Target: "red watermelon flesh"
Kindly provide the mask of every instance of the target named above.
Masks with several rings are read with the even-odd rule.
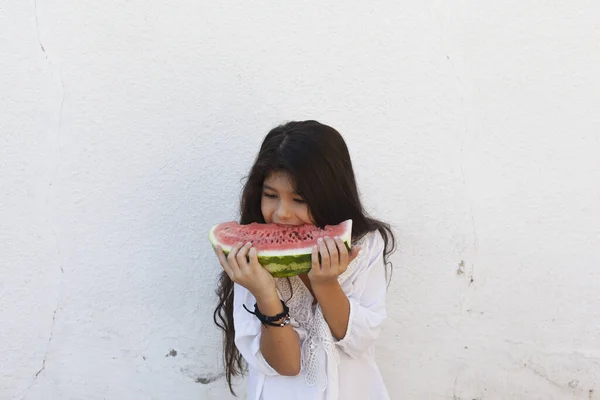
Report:
[[[236,222],[226,222],[213,226],[209,233],[209,239],[213,246],[220,245],[226,254],[238,243],[252,242],[253,246],[257,249],[259,262],[274,276],[279,277],[296,275],[310,271],[312,248],[317,243],[317,239],[326,236],[332,237],[339,236],[345,243],[348,249],[351,247],[352,220],[347,220],[337,225],[329,225],[322,228],[313,225],[289,226],[274,224],[264,224],[254,223],[241,225]]]

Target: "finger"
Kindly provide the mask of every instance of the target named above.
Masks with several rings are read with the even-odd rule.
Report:
[[[234,274],[239,273],[239,266],[236,258],[237,254],[242,246],[242,245],[243,244],[239,243],[233,247],[227,257],[227,260],[231,269]]]
[[[321,268],[322,270],[331,268],[330,267],[330,257],[329,252],[325,243],[323,239],[319,237],[318,242],[319,250],[321,257]]]
[[[250,267],[262,267],[258,259],[258,253],[256,248],[255,247],[251,247],[248,253],[248,257],[250,261],[249,264]]]
[[[241,270],[246,269],[249,267],[248,262],[248,252],[250,249],[251,245],[250,241],[244,245],[244,246],[240,248],[239,252],[237,254],[236,259]]]
[[[228,274],[231,279],[232,276],[232,271],[229,265],[226,257],[221,246],[217,245],[215,250],[219,261],[224,271]]]
[[[359,246],[355,246],[351,248],[349,262],[352,262],[358,255],[361,250],[361,247]]]
[[[332,268],[336,268],[339,264],[340,260],[339,258],[339,254],[336,243],[335,242],[332,238],[326,236],[325,240],[326,246],[328,250],[330,258],[330,267]]]
[[[321,268],[321,266],[319,262],[319,249],[317,245],[314,245],[312,249],[312,267],[311,272],[318,273]]]
[[[339,259],[340,265],[347,266],[349,262],[349,255],[345,244],[340,238],[336,236],[335,238],[335,242],[337,246],[339,255]]]

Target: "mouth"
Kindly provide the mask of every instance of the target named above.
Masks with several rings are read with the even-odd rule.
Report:
[[[303,225],[302,223],[296,224],[287,224],[279,223],[275,223],[276,225],[284,227],[294,227]]]

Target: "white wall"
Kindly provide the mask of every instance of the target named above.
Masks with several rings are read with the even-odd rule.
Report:
[[[378,349],[380,364],[393,399],[600,399],[600,6],[598,2],[469,1],[377,2],[210,2],[39,0],[0,3],[0,399],[229,399],[219,365],[220,335],[212,323],[213,291],[218,267],[205,236],[211,224],[235,218],[241,181],[266,131],[284,120],[314,118],[338,127],[351,147],[364,200],[374,214],[395,224],[400,241],[388,303],[390,316]]]

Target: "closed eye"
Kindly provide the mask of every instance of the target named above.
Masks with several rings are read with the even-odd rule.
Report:
[[[277,195],[272,194],[264,192],[263,195],[263,196],[268,198],[273,199],[277,198]]]
[[[306,203],[305,200],[301,199],[294,199],[295,202],[300,204],[304,204]]]

